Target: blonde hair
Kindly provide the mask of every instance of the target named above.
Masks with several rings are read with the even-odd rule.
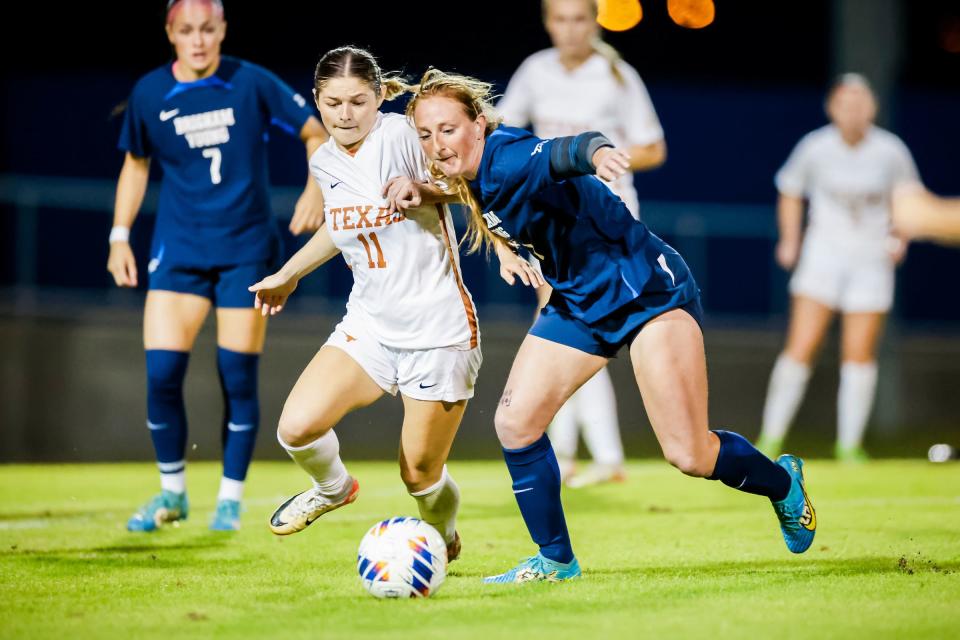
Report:
[[[486,117],[485,137],[497,129],[502,119],[497,114],[492,104],[494,85],[468,76],[444,72],[430,67],[423,75],[419,84],[409,88],[413,94],[406,107],[406,115],[412,122],[416,107],[421,99],[439,97],[451,99],[459,103],[470,120],[474,121],[482,115]],[[446,192],[459,198],[470,210],[467,232],[460,243],[466,245],[469,254],[483,248],[488,251],[492,243],[502,241],[491,232],[484,219],[481,207],[464,177],[449,178],[428,158],[428,166],[431,177],[443,186]]]
[[[620,53],[611,45],[602,39],[602,35],[598,33],[591,43],[593,50],[608,62],[610,71],[616,82],[623,87],[625,80],[617,64],[623,59]],[[597,0],[583,0],[588,7],[594,20],[598,18],[599,8]],[[542,0],[542,16],[545,23],[546,21],[551,0]]]

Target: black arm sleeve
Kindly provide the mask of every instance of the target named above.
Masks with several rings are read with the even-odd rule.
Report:
[[[596,169],[592,162],[593,155],[599,148],[607,146],[614,147],[613,143],[599,132],[587,132],[574,136],[561,137],[554,139],[550,154],[550,166],[552,174],[558,179],[563,179],[583,175],[589,175],[594,173]]]

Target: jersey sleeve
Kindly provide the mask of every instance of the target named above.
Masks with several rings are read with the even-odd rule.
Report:
[[[663,140],[664,132],[646,88],[639,75],[633,67],[621,61],[617,67],[624,80],[624,99],[619,103],[620,115],[620,120],[623,124],[628,143],[632,145],[649,145]]]
[[[496,106],[498,113],[502,116],[504,123],[510,126],[523,127],[529,124],[532,119],[531,107],[532,103],[532,90],[531,92],[529,61],[525,61],[516,71],[509,81],[504,94]]]
[[[894,141],[895,146],[893,180],[893,184],[920,182],[919,173],[911,153],[905,143],[897,137]]]
[[[545,140],[532,136],[520,138],[504,139],[495,143],[490,160],[490,178],[487,182],[487,188],[496,199],[526,199],[558,181],[551,174],[550,156],[554,140]]]
[[[796,146],[791,153],[786,162],[776,174],[775,183],[777,189],[782,195],[797,197],[804,197],[808,187],[812,162],[812,157],[811,141],[809,137],[804,137]]]
[[[121,151],[128,152],[135,156],[143,158],[151,155],[152,148],[149,138],[144,113],[143,96],[139,85],[134,88],[128,100],[118,143],[118,147]]]
[[[424,154],[416,132],[406,119],[393,125],[397,132],[390,141],[395,148],[391,152],[397,155],[400,163],[405,169],[406,176],[417,181],[424,182],[430,182],[426,158]]]
[[[303,126],[314,112],[305,99],[277,76],[264,68],[255,65],[251,65],[257,78],[258,91],[261,102],[270,118],[271,123],[294,137],[298,137]]]

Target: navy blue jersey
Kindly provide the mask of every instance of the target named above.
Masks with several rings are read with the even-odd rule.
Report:
[[[214,75],[191,83],[177,82],[170,63],[143,76],[135,86],[129,100],[118,146],[121,150],[159,161],[163,175],[152,255],[179,264],[203,267],[248,263],[270,259],[276,237],[270,221],[267,158],[267,130],[272,124],[296,137],[312,113],[305,100],[273,74],[259,66],[224,55]]]
[[[676,253],[631,215],[623,201],[593,175],[559,179],[550,172],[550,152],[554,141],[540,139],[523,129],[501,126],[487,137],[477,176],[469,185],[482,208],[488,227],[499,236],[515,240],[538,256],[545,279],[563,299],[570,314],[588,323],[596,322],[639,297],[659,257],[664,251]]]

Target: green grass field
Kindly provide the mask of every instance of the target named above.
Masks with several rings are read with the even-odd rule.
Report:
[[[266,529],[267,516],[282,498],[306,485],[293,463],[258,463],[252,468],[243,531],[221,535],[206,529],[220,470],[213,464],[193,464],[187,473],[193,514],[182,526],[147,535],[126,533],[124,523],[131,510],[155,491],[156,477],[150,464],[0,466],[0,638],[181,638],[204,637],[241,638],[566,638],[947,638],[960,634],[960,465],[881,461],[857,468],[816,461],[807,464],[808,488],[818,512],[819,532],[812,548],[800,557],[787,552],[768,501],[709,482],[685,478],[660,461],[631,464],[627,483],[564,493],[568,519],[585,578],[572,584],[481,585],[481,575],[502,571],[533,551],[511,494],[505,467],[497,462],[453,462],[450,469],[461,485],[463,501],[459,527],[464,541],[463,553],[437,595],[427,600],[377,601],[363,592],[355,572],[356,545],[367,528],[382,517],[415,513],[392,463],[351,464],[362,485],[357,503],[322,518],[305,532],[281,540]]]

